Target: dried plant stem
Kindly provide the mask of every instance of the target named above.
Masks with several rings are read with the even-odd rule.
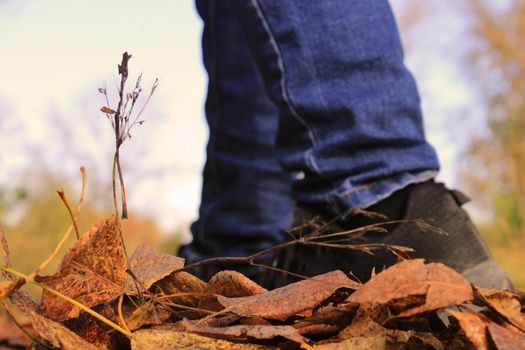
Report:
[[[68,212],[72,221],[72,224],[74,227],[77,239],[78,240],[80,239],[80,235],[76,221],[75,217],[67,200],[65,193],[63,189],[59,190],[57,190],[57,192],[64,204],[65,205]]]
[[[124,329],[125,329],[129,332],[131,332],[131,331],[127,325],[123,316],[122,310],[122,306],[124,295],[121,295],[119,298],[118,303],[118,307],[117,309],[118,313],[119,321]]]
[[[81,309],[85,312],[88,313],[100,321],[130,338],[134,337],[131,332],[121,327],[97,312],[79,302],[64,294],[44,284],[29,279],[29,276],[27,276],[22,273],[10,268],[4,266],[0,266],[0,270],[15,276],[43,289],[51,293]]]
[[[123,138],[121,134],[121,127],[120,123],[123,112],[124,91],[126,82],[128,75],[128,63],[131,55],[124,51],[121,63],[118,67],[118,70],[121,77],[119,92],[119,100],[115,115],[114,114],[115,150],[113,170],[113,185],[114,199],[116,202],[115,175],[115,168],[117,168],[121,190],[122,200],[122,219],[127,219],[127,208],[124,185],[119,156],[119,149],[123,142]],[[116,210],[116,214],[118,218],[118,213]]]
[[[237,257],[219,257],[207,259],[190,264],[173,272],[175,273],[193,268],[199,267],[213,263],[243,263],[253,265],[256,258],[270,253],[274,251],[290,247],[296,245],[313,245],[328,246],[332,248],[342,248],[351,249],[368,252],[372,249],[386,249],[410,251],[410,248],[379,243],[363,244],[337,244],[328,240],[334,238],[338,239],[345,236],[365,233],[369,231],[377,231],[384,226],[402,223],[411,223],[419,227],[422,226],[421,220],[393,220],[382,222],[344,231],[332,233],[321,232],[329,226],[325,225],[321,226],[308,235],[284,242],[247,256]],[[272,269],[269,265],[260,265],[260,267]],[[423,229],[431,229],[427,224]]]
[[[28,278],[29,280],[33,280],[35,276],[47,266],[57,255],[66,242],[70,235],[75,225],[71,224],[62,239],[51,254],[30,274]],[[75,211],[74,222],[76,222],[76,218],[78,217],[84,201],[85,193],[87,178],[87,174],[85,168],[81,166],[80,170],[82,177],[82,187],[80,196],[78,204]]]
[[[115,217],[118,218],[119,216],[119,212],[117,199],[116,190],[116,178],[117,158],[117,152],[115,152],[113,163],[112,172],[112,188],[113,200]]]
[[[117,149],[116,156],[116,163],[119,180],[121,191],[122,212],[122,219],[127,219],[128,217],[127,203],[126,196],[126,192],[123,178],[122,171],[119,159],[119,152]]]

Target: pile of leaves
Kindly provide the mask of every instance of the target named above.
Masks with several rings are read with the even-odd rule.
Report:
[[[316,228],[311,234],[246,257],[211,259],[205,262],[185,266],[185,260],[141,245],[129,258],[125,249],[117,200],[116,181],[120,186],[123,219],[127,217],[125,189],[119,158],[120,145],[129,138],[132,127],[143,123],[141,116],[145,105],[133,116],[134,107],[142,90],[140,75],[132,91],[125,93],[130,55],[125,52],[118,70],[121,78],[117,108],[111,109],[106,88],[98,89],[106,98],[107,105],[101,109],[111,123],[115,136],[115,151],[112,169],[114,216],[99,223],[81,236],[76,223],[84,197],[86,174],[82,167],[82,190],[76,210],[72,210],[63,191],[57,191],[71,216],[72,224],[51,255],[29,275],[24,275],[11,266],[8,242],[4,233],[0,230],[0,244],[4,262],[0,267],[0,304],[15,324],[32,338],[31,349],[134,349],[311,349],[326,350],[349,349],[484,349],[525,349],[525,292],[477,288],[444,264],[405,259],[400,253],[398,263],[373,276],[363,284],[350,279],[344,271],[332,271],[269,291],[238,272],[225,270],[217,273],[207,282],[191,274],[191,268],[206,268],[205,263],[234,262],[255,265],[254,259],[277,249],[284,249],[296,244],[313,243],[321,236],[324,225]],[[78,240],[66,252],[55,274],[45,277],[40,273],[58,253],[74,230]],[[43,289],[41,300],[35,301],[24,288],[29,283]],[[13,336],[3,339],[0,331],[0,347],[21,348]],[[13,314],[13,304],[30,321],[22,325]],[[385,230],[379,224],[359,229],[361,233]],[[357,232],[347,231],[322,236],[335,238],[340,243],[343,235]],[[149,101],[157,86],[156,80],[144,104]],[[403,247],[388,247],[392,252],[403,253]]]
[[[98,224],[85,234],[68,250],[55,274],[50,276],[36,276],[33,282],[12,273],[11,268],[3,267],[5,279],[0,286],[0,294],[27,314],[38,337],[33,344],[33,348],[92,349],[291,349],[298,348],[313,349],[525,349],[525,293],[478,288],[472,285],[455,271],[440,263],[425,263],[422,259],[405,260],[375,275],[364,285],[354,281],[341,271],[333,271],[269,291],[238,272],[228,270],[219,272],[206,282],[185,271],[183,259],[141,245],[128,260],[122,245],[120,221],[113,217]],[[24,281],[44,286],[41,302],[34,301],[19,287]],[[4,242],[5,257],[10,256]]]

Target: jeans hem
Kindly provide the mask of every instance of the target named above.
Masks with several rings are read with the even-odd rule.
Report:
[[[348,181],[342,184],[333,194],[330,201],[340,207],[349,208],[356,208],[363,209],[375,204],[387,198],[395,192],[409,185],[424,182],[432,179],[437,176],[438,170],[427,170],[415,173],[404,173],[374,182],[368,185],[356,186],[352,185]]]

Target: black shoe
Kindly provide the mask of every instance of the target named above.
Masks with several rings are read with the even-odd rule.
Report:
[[[449,190],[442,184],[431,181],[410,185],[394,193],[386,199],[365,210],[381,214],[391,220],[422,220],[435,228],[431,230],[425,229],[413,222],[403,222],[385,226],[388,232],[369,232],[352,239],[351,244],[378,244],[404,246],[414,249],[408,255],[412,258],[425,258],[427,262],[441,262],[451,267],[479,286],[503,289],[508,289],[512,287],[510,280],[502,268],[494,261],[484,241],[467,214],[461,207],[469,199],[459,191]],[[373,255],[360,251],[322,246],[304,245],[295,245],[276,253],[273,262],[274,267],[305,276],[312,276],[338,269],[350,273],[364,283],[369,279],[373,270],[377,272],[396,263],[398,257],[384,249],[374,250]],[[386,221],[384,217],[380,219],[357,215],[347,218],[320,206],[301,206],[296,209],[296,227],[317,217],[326,222],[340,215],[322,235],[342,231]],[[298,278],[282,273],[269,273],[267,284],[277,287],[296,281]]]

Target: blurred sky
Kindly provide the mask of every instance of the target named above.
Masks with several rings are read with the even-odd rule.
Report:
[[[196,217],[207,133],[203,115],[203,107],[206,79],[200,59],[200,40],[201,24],[191,0],[160,0],[149,2],[135,0],[87,1],[53,0],[42,1],[20,0],[0,0],[0,170],[0,186],[16,186],[31,181],[32,169],[43,169],[74,180],[72,184],[79,187],[78,167],[85,164],[93,180],[109,185],[113,142],[110,126],[98,110],[104,103],[96,88],[107,84],[109,90],[116,90],[117,66],[123,52],[127,50],[134,55],[130,64],[131,80],[140,72],[144,72],[144,86],[147,90],[155,77],[160,78],[160,86],[145,114],[147,122],[135,131],[134,136],[122,149],[122,159],[131,210],[156,217],[166,233],[185,227]],[[461,50],[458,43],[465,29],[464,20],[442,2],[433,0],[434,13],[403,36],[408,45],[407,62],[418,80],[422,95],[428,135],[437,148],[443,165],[442,179],[454,184],[455,161],[462,150],[468,137],[464,129],[472,115],[457,119],[462,109],[472,104],[475,99],[457,65]],[[405,10],[409,0],[395,0],[392,5],[397,13]],[[107,200],[111,205],[111,196],[107,193]]]

